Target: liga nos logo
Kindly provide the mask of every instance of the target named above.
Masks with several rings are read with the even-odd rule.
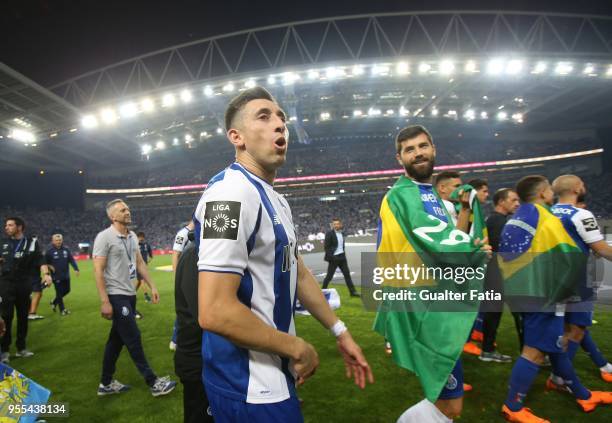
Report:
[[[239,222],[240,216],[241,203],[234,201],[211,201],[206,204],[204,220],[202,224],[202,239],[223,239],[236,240],[238,235]]]

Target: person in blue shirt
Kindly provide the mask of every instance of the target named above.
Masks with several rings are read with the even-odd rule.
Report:
[[[63,246],[63,235],[55,233],[52,237],[52,246],[46,252],[45,257],[46,263],[52,267],[52,280],[56,293],[56,297],[51,303],[54,312],[58,306],[62,316],[70,314],[70,310],[66,309],[64,303],[64,298],[70,291],[70,273],[69,264],[73,269],[78,277],[80,275],[78,266],[70,250]]]

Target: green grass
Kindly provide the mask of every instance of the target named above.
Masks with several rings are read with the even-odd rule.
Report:
[[[31,322],[27,346],[37,354],[29,359],[12,359],[11,365],[52,391],[51,401],[69,403],[71,422],[169,422],[182,421],[182,387],[166,397],[153,398],[125,349],[118,360],[116,379],[133,386],[132,390],[122,395],[98,398],[96,392],[100,374],[104,346],[111,323],[100,317],[98,300],[90,262],[81,262],[81,278],[72,278],[72,291],[65,301],[74,314],[64,317],[53,313],[48,305],[54,290],[45,290],[39,311],[46,319]],[[346,288],[338,286],[343,302],[337,314],[345,322],[364,351],[373,369],[376,382],[362,391],[345,378],[344,369],[331,336],[312,317],[296,316],[298,333],[316,347],[321,363],[316,375],[297,391],[304,402],[303,410],[306,422],[394,422],[405,409],[422,399],[422,393],[417,377],[397,367],[384,352],[382,338],[371,330],[374,313],[364,311],[359,300],[349,298]],[[161,295],[161,304],[147,305],[139,294],[138,307],[145,317],[139,323],[146,355],[158,375],[173,375],[173,355],[168,349],[174,318],[173,284],[170,273],[151,271]],[[482,363],[473,356],[464,356],[465,380],[474,385],[474,391],[466,394],[461,422],[486,422],[503,421],[498,412],[505,397],[511,365]],[[612,407],[602,408],[589,415],[580,412],[571,397],[557,393],[546,393],[543,388],[548,372],[542,370],[527,399],[527,404],[537,414],[554,422],[597,422],[612,421]],[[575,362],[579,375],[587,387],[602,391],[607,386],[598,376],[598,371],[583,352],[579,352]],[[595,317],[600,321],[591,331],[603,352],[612,357],[612,317],[607,313],[600,313]],[[505,312],[497,340],[501,352],[517,357],[517,342],[511,317]],[[170,257],[156,257],[150,268],[170,263]],[[67,419],[51,418],[47,421],[63,422]]]

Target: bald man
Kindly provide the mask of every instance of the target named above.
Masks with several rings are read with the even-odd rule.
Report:
[[[559,199],[557,204],[553,206],[551,210],[563,223],[564,227],[584,253],[588,255],[591,251],[608,260],[612,260],[612,247],[608,245],[600,231],[597,221],[593,214],[585,209],[577,206],[584,202],[587,190],[583,181],[575,175],[562,175],[553,181],[553,191]],[[568,342],[568,356],[572,361],[580,345],[586,351],[600,370],[600,375],[605,382],[612,383],[612,365],[603,356],[594,342],[588,329],[592,324],[594,297],[594,290],[587,281],[586,273],[580,289],[580,297],[574,298],[575,302],[568,303],[565,315],[566,335]],[[564,381],[560,378],[553,374],[547,382],[549,388],[565,390]]]

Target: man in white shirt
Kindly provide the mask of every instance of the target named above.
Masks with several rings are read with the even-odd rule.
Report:
[[[367,380],[374,382],[371,370],[361,351],[344,325],[331,310],[316,281],[297,253],[297,240],[288,203],[272,186],[278,168],[284,163],[288,144],[285,114],[271,95],[262,87],[255,87],[244,91],[230,102],[225,115],[227,137],[236,149],[236,162],[210,180],[194,214],[196,244],[199,250],[199,322],[203,330],[204,382],[215,422],[303,422],[295,387],[313,375],[318,365],[318,356],[313,346],[295,335],[293,313],[297,299],[318,320],[334,334],[348,374],[355,376],[355,383],[364,388]]]

